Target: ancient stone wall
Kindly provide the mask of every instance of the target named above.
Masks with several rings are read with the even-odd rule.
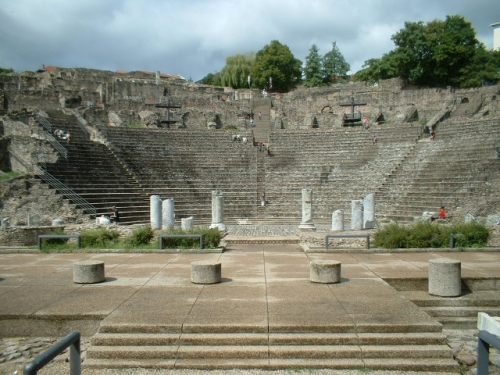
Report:
[[[0,226],[0,246],[33,246],[37,245],[38,241],[38,235],[45,234],[50,234],[55,232],[55,230],[62,227],[4,227]]]

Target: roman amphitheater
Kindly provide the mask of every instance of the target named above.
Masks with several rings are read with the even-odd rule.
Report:
[[[347,249],[325,250],[325,234],[330,234],[334,212],[342,211],[346,229],[351,221],[353,203],[373,195],[376,228],[390,222],[410,223],[445,206],[450,220],[483,219],[495,230],[500,220],[500,86],[466,89],[409,87],[396,78],[371,85],[359,82],[270,94],[256,90],[240,90],[196,84],[158,72],[121,72],[45,67],[38,71],[0,75],[0,173],[16,175],[0,182],[0,372],[14,373],[43,347],[74,330],[81,331],[84,374],[112,374],[106,368],[123,369],[131,374],[158,373],[153,370],[225,370],[235,374],[247,369],[270,370],[309,374],[314,369],[353,370],[352,374],[383,371],[459,374],[474,370],[478,312],[499,316],[500,238],[495,234],[485,249],[364,249],[363,244],[345,242]],[[209,225],[213,219],[213,193],[219,191],[223,199],[223,218],[226,225],[225,248],[194,252],[107,252],[41,253],[34,248],[36,237],[61,223],[70,234],[98,226],[95,218],[111,214],[111,207],[118,207],[121,223],[112,227],[123,232],[151,222],[151,196],[174,201],[176,225],[191,216],[195,225]],[[462,264],[461,294],[448,298],[427,291],[429,261],[448,257]],[[106,262],[105,282],[88,285],[75,284],[71,278],[75,261]],[[199,286],[189,280],[192,263],[199,260],[223,263],[221,283]],[[342,265],[342,277],[335,283],[316,283],[309,279],[313,264],[332,260]],[[312,194],[307,211],[315,230],[302,231],[304,188]],[[491,371],[499,371],[500,353],[491,351]],[[63,359],[60,369],[49,368],[51,374],[68,373]],[[60,131],[70,134],[70,141],[59,136]],[[143,367],[150,372],[132,372]]]
[[[375,193],[377,221],[410,222],[424,212],[435,212],[443,205],[454,218],[470,214],[477,218],[500,213],[499,186],[500,110],[498,85],[467,90],[405,87],[398,79],[383,81],[375,86],[357,83],[293,91],[264,97],[258,90],[235,90],[189,83],[168,75],[142,72],[125,73],[49,67],[37,72],[12,73],[0,77],[0,99],[3,104],[1,171],[17,171],[26,178],[2,183],[1,218],[9,218],[11,225],[26,224],[28,214],[39,214],[41,223],[50,224],[55,217],[69,223],[83,221],[91,215],[109,214],[112,206],[119,207],[122,224],[149,222],[149,197],[174,198],[176,219],[192,216],[197,224],[209,222],[211,215],[211,191],[220,190],[224,196],[224,218],[229,224],[243,219],[261,223],[295,224],[301,221],[301,189],[312,189],[315,222],[329,223],[333,210],[343,210],[349,222],[351,201]],[[347,121],[353,115],[369,119],[369,129]],[[71,133],[71,142],[58,139],[53,133],[57,128]],[[270,154],[258,151],[260,141],[269,147]],[[266,193],[267,204],[262,208],[259,196]],[[247,142],[233,141],[235,134],[245,138]],[[378,138],[377,145],[372,144],[373,134]]]

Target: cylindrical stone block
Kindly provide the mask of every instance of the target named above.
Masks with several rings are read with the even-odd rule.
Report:
[[[191,263],[191,282],[198,284],[213,284],[221,282],[221,263],[210,261],[197,261]]]
[[[64,220],[60,219],[55,219],[53,220],[52,221],[52,226],[59,226],[64,224]]]
[[[344,211],[342,210],[337,210],[332,213],[332,225],[331,230],[334,231],[344,231]]]
[[[318,260],[310,262],[310,281],[318,283],[339,283],[341,279],[341,262],[337,261],[327,260]]]
[[[429,260],[428,279],[428,292],[433,295],[445,297],[455,297],[461,295],[461,263],[460,261],[447,258],[438,258]]]
[[[86,284],[97,283],[105,281],[105,270],[103,261],[89,260],[77,262],[73,264],[73,283]]]
[[[181,228],[183,231],[187,231],[192,230],[193,226],[193,218],[192,216],[190,217],[181,219]]]

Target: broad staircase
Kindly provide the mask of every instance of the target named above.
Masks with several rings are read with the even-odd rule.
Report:
[[[269,134],[271,130],[272,126],[271,119],[271,98],[257,98],[253,100],[254,127],[253,130],[254,135],[254,139],[256,143],[262,142],[268,145],[269,139]],[[259,118],[258,113],[260,113],[263,115]]]
[[[457,371],[457,365],[447,344],[446,335],[440,332],[438,326],[419,327],[417,332],[410,322],[406,326],[394,327],[377,325],[353,332],[346,331],[344,326],[330,327],[332,331],[304,331],[304,327],[290,327],[282,332],[253,332],[244,327],[226,326],[219,332],[212,330],[212,326],[200,327],[198,331],[186,332],[172,332],[161,326],[112,325],[101,325],[99,332],[93,337],[83,368],[176,368],[212,370],[217,369],[260,369],[271,370],[299,368],[357,369],[410,371],[427,371],[450,372]]]
[[[113,153],[103,144],[96,142],[90,141],[89,136],[80,126],[74,116],[67,115],[60,111],[53,110],[47,112],[49,116],[48,120],[55,128],[70,132],[72,141],[60,140],[61,144],[68,150],[68,159],[61,157],[54,163],[47,164],[46,168],[49,173],[71,189],[95,207],[97,215],[111,215],[111,206],[116,206],[119,210],[121,223],[145,222],[148,217],[137,213],[135,207],[138,203],[143,202],[146,206],[147,196],[134,178],[123,166]]]

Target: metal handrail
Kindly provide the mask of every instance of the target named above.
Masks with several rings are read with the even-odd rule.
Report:
[[[39,114],[35,112],[35,118],[45,129],[49,134],[47,139],[50,144],[67,160],[68,158],[68,150],[57,141],[53,136],[53,125],[47,120]]]
[[[23,372],[24,375],[36,375],[38,371],[53,360],[57,356],[62,353],[65,349],[70,348],[70,356],[69,360],[70,364],[70,375],[81,375],[81,336],[79,331],[73,331],[65,337],[58,341],[47,350],[38,356],[32,361],[24,367]]]
[[[38,113],[35,113],[35,118],[51,135],[53,131],[52,128],[52,124]]]
[[[85,134],[88,138],[89,134],[89,133],[87,129],[85,128],[83,120],[79,117],[76,117],[77,123],[80,128]]]
[[[39,165],[42,172],[39,176],[42,180],[46,182],[60,193],[70,200],[85,212],[95,217],[97,213],[96,207],[86,200],[80,196],[75,192],[55,177],[48,172],[47,172],[43,163]]]

